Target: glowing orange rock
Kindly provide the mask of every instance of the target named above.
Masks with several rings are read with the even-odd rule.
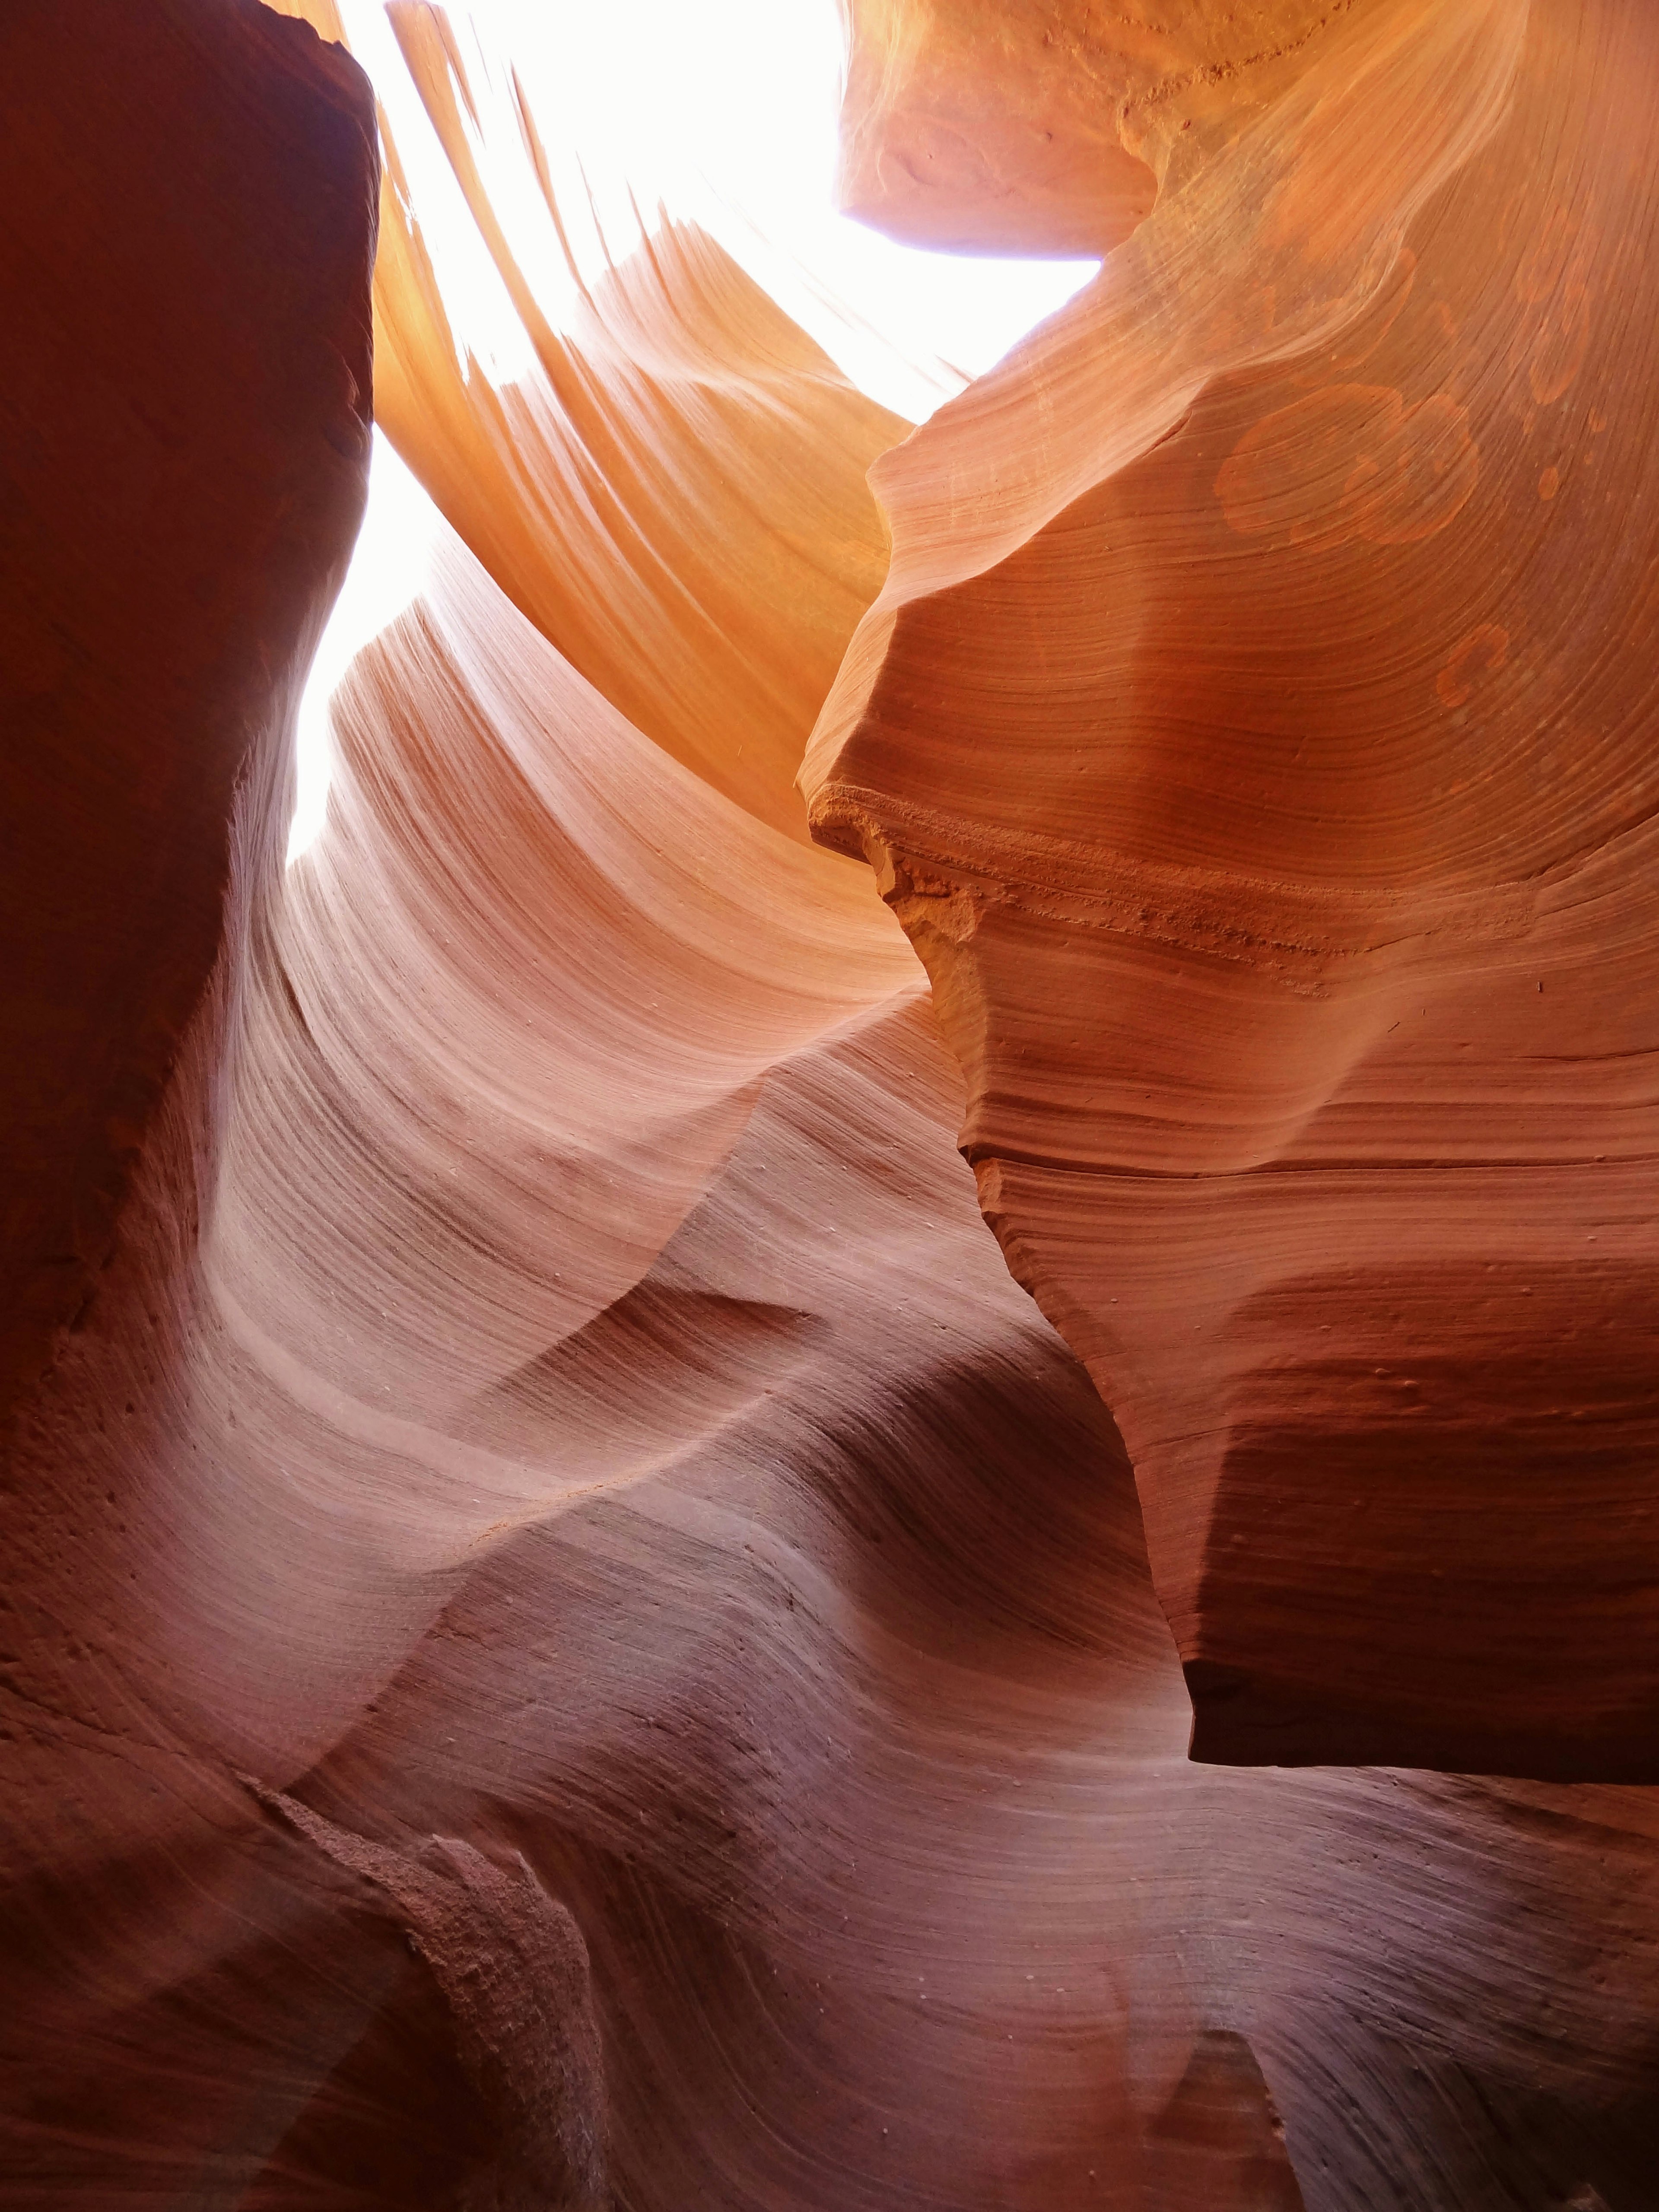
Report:
[[[4,82],[79,149],[48,175],[139,209],[202,175],[262,179],[261,219],[202,290],[173,297],[199,260],[136,222],[126,284],[83,321],[86,356],[159,408],[117,308],[161,296],[201,346],[204,450],[167,525],[193,578],[199,526],[228,605],[203,599],[233,677],[255,685],[251,725],[203,705],[189,622],[125,661],[134,720],[200,805],[182,826],[156,812],[173,902],[199,928],[195,1002],[134,1142],[107,1264],[18,1397],[0,1509],[0,2160],[10,2195],[80,2212],[161,2202],[289,2212],[466,2212],[597,2197],[682,2211],[845,2212],[910,2201],[1053,2212],[1640,2206],[1650,2189],[1659,1818],[1649,1791],[1365,1772],[1208,1768],[1183,1759],[1188,1711],[1112,1414],[1017,1285],[952,1146],[967,1101],[916,961],[867,871],[792,835],[805,682],[879,587],[879,523],[861,477],[890,428],[704,239],[678,232],[594,289],[578,349],[543,359],[523,388],[453,379],[418,285],[419,236],[396,203],[377,280],[378,380],[399,436],[460,524],[426,595],[356,663],[334,705],[340,757],[323,836],[285,875],[279,866],[289,705],[361,485],[362,431],[344,384],[301,374],[341,325],[362,334],[371,181],[363,88],[339,55],[222,0],[157,10],[13,11],[34,41]],[[1113,1085],[1065,936],[1212,992],[1210,1039],[1164,1036],[1168,1095],[1209,1103],[1202,1143],[1228,1167],[1115,1178],[1152,1379],[1219,1371],[1170,1286],[1218,1265],[1217,1200],[1306,1072],[1279,1065],[1423,960],[1507,959],[1526,900],[1502,882],[1402,884],[1070,852],[1069,878],[1045,811],[1067,787],[1042,739],[1085,678],[1098,714],[1104,647],[1076,586],[1111,586],[1183,506],[1127,504],[1188,433],[1121,477],[1070,538],[1045,531],[988,579],[915,691],[900,616],[883,695],[908,744],[941,708],[982,748],[989,817],[975,831],[1003,872],[895,864],[891,884],[992,1128],[1013,1093],[1038,1134],[1126,1127],[1179,1156],[1199,1118]],[[1322,385],[1265,377],[1203,454],[1205,566],[1408,562],[1478,518],[1492,485],[1480,392],[1345,354]],[[38,721],[20,752],[45,859],[18,880],[55,913],[130,916],[134,969],[170,985],[131,874],[128,721]],[[94,665],[132,654],[174,584],[125,559],[98,489],[69,466],[97,412],[36,375],[22,421],[65,455],[77,512],[90,519],[85,595],[54,602]],[[1534,664],[1514,610],[1462,611],[1419,676],[1437,713],[1474,721]],[[1017,375],[961,410],[963,507],[989,534],[1042,473],[988,426],[1023,400]],[[1245,1304],[1264,1429],[1327,1386],[1283,1350],[1350,1310]],[[712,478],[801,456],[796,480],[766,487],[715,557],[698,540]],[[1073,1213],[1027,1207],[1050,1282],[1093,1266],[1097,1162]],[[62,1002],[118,1054],[147,1005],[62,971]],[[1394,1340],[1443,1340],[1453,1292],[1421,1267],[1386,1309]],[[1219,1101],[1212,1036],[1239,1042],[1238,986],[1261,1012],[1255,1096]],[[243,347],[295,368],[296,417],[241,420]],[[400,12],[434,113],[460,97],[433,11]],[[54,257],[23,252],[22,306],[41,343],[70,285]],[[1129,998],[1121,1035],[1143,1091],[1160,1082],[1155,991]],[[288,222],[318,220],[338,258],[296,255],[322,290],[282,295]],[[1047,453],[1086,474],[1093,368]],[[1343,1373],[1324,1403],[1394,1418],[1391,1378]],[[1586,1351],[1583,1376],[1629,1364],[1639,1301]],[[1185,620],[1154,592],[1109,672]],[[7,1196],[58,1201],[60,1166],[25,1153]],[[684,679],[631,667],[607,623],[638,626]],[[1311,535],[1285,484],[1344,471]],[[1212,340],[1246,342],[1260,306],[1212,300]],[[1433,1419],[1471,1403],[1467,1362],[1426,1389]],[[825,819],[868,824],[874,800],[826,785]],[[1072,1186],[1006,1146],[981,1171]],[[38,973],[16,969],[26,1073]],[[187,96],[134,97],[164,61]],[[1456,23],[1428,58],[1455,83]]]
[[[1087,291],[876,469],[894,560],[818,726],[805,775],[821,836],[869,857],[923,957],[971,1093],[963,1141],[1012,1267],[1089,1364],[1135,1461],[1157,1583],[1188,1670],[1200,1758],[1409,1763],[1524,1773],[1652,1778],[1659,1668],[1659,1402],[1648,1373],[1659,1246],[1650,1202],[1654,685],[1648,647],[1656,531],[1649,412],[1656,33],[1647,10],[1605,0],[1432,8],[1382,0],[1324,22],[1269,98],[1169,134],[1158,205]]]

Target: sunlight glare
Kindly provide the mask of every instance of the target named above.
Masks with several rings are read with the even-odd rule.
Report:
[[[917,422],[992,363],[1097,273],[1096,262],[988,259],[926,252],[898,245],[836,212],[832,193],[844,39],[837,0],[637,0],[627,9],[596,9],[579,0],[477,0],[449,14],[469,47],[469,76],[480,101],[501,98],[507,61],[519,70],[586,277],[630,251],[639,234],[635,209],[652,225],[659,210],[702,224],[872,398]],[[349,36],[386,111],[458,340],[499,384],[530,368],[530,344],[475,229],[377,0],[341,0]],[[327,699],[354,653],[416,594],[441,522],[426,495],[377,432],[368,509],[347,582],[311,674],[301,714],[299,798],[289,843],[290,860],[310,845],[325,819],[330,751]],[[556,322],[573,293],[527,167],[493,162],[486,132],[484,179],[515,252]]]

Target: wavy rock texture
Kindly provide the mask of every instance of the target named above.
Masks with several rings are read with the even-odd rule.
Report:
[[[1341,1770],[1232,1771],[1185,1759],[1189,1705],[1150,1573],[1135,1482],[1162,1542],[1156,1466],[1017,1284],[955,1139],[993,1112],[986,1067],[962,1042],[1063,988],[1079,1039],[1090,987],[1042,966],[1066,933],[1213,982],[1239,981],[1291,1040],[1331,1017],[1313,925],[1283,953],[1285,1012],[1217,864],[1180,910],[1223,918],[1209,966],[1152,927],[1096,930],[1102,893],[1079,839],[1064,896],[1023,905],[990,870],[935,878],[888,844],[896,921],[862,865],[803,843],[782,771],[853,641],[828,713],[847,714],[872,635],[896,672],[910,632],[951,603],[945,586],[882,599],[881,522],[862,481],[899,434],[704,239],[672,230],[593,294],[578,338],[536,331],[539,367],[521,387],[450,378],[447,333],[389,163],[374,302],[376,400],[456,523],[429,593],[359,659],[335,703],[341,759],[319,844],[278,872],[293,699],[362,495],[362,421],[343,380],[294,372],[283,405],[250,376],[362,333],[373,233],[368,93],[329,45],[248,6],[25,9],[7,19],[0,84],[28,87],[65,179],[120,205],[119,289],[74,283],[50,225],[80,203],[28,198],[23,351],[72,312],[101,390],[173,404],[187,364],[195,493],[156,509],[145,560],[88,542],[55,571],[54,514],[98,527],[92,465],[74,502],[12,503],[43,519],[21,574],[65,579],[49,623],[111,674],[125,715],[61,679],[19,757],[35,783],[42,859],[6,925],[28,943],[28,900],[86,882],[106,915],[144,911],[105,855],[118,832],[153,872],[163,919],[194,912],[197,964],[170,938],[114,931],[121,988],[59,971],[49,1001],[100,1050],[133,1029],[154,1054],[74,1326],[19,1308],[5,1522],[3,2203],[20,2208],[1646,2208],[1652,2201],[1659,1814],[1647,1792]],[[1006,605],[977,606],[1008,685],[994,744],[962,629],[878,745],[868,712],[841,744],[893,775],[947,702],[982,772],[1018,777],[999,835],[1053,853],[1048,714],[1018,704],[1049,635],[1056,665],[1085,669],[1078,600],[1047,525],[983,574]],[[943,562],[909,531],[893,486],[1054,392],[1030,368],[1076,343],[1075,416],[1006,495],[1037,499],[1037,463],[1083,466],[1099,295],[884,461],[896,577]],[[1316,882],[1298,913],[1347,917],[1416,902],[1389,957],[1500,963],[1532,912],[1509,878],[1448,890],[1433,857]],[[1211,1264],[1152,1202],[1174,1182],[1140,1172],[1140,1244],[1079,1204],[1176,1370],[1212,1386],[1170,1284]],[[93,451],[100,403],[71,375],[35,379],[25,418],[41,452]],[[1406,1322],[1448,1350],[1440,1398],[1468,1427],[1468,1363],[1431,1267],[1391,1294]],[[465,96],[435,14],[400,9],[405,48],[442,130]],[[1369,1382],[1262,1354],[1281,1431],[1286,1407],[1370,1405]],[[1612,1006],[1634,896],[1616,870],[1583,879]],[[74,1203],[76,1154],[25,1152],[9,1164],[41,1220]],[[133,819],[143,714],[194,808]],[[1252,520],[1293,486],[1239,428],[1210,472],[1240,472]],[[904,814],[867,784],[822,781],[825,822],[861,827]],[[226,612],[171,629],[144,611],[210,574]],[[1462,84],[1490,134],[1504,48],[1474,40]],[[1089,1129],[1089,1074],[1044,1092],[1044,1121]],[[121,319],[131,298],[171,301],[152,360]],[[32,1047],[36,971],[8,971],[7,1018]],[[1184,1221],[1228,1230],[1213,1158]],[[717,543],[694,503],[742,484]],[[1331,1675],[1361,1646],[1343,1612],[1326,1643]],[[1053,1208],[1005,1237],[1018,1255],[1053,1234]],[[1103,1380],[1079,1319],[1037,1285]],[[1357,1279],[1364,1210],[1340,1216]],[[1000,969],[981,963],[993,924],[1011,931]]]
[[[1563,1778],[1654,1779],[1659,1680],[1658,1412],[1648,1349],[1656,1320],[1652,948],[1654,127],[1659,28],[1646,9],[1570,0],[1432,8],[1377,0],[1287,44],[1266,82],[1170,76],[1151,102],[1125,69],[1125,131],[1162,168],[1159,204],[1087,292],[872,472],[895,536],[891,574],[854,642],[808,756],[815,819],[830,842],[868,854],[925,962],[970,1096],[963,1141],[1012,1267],[1090,1368],[1134,1460],[1157,1585],[1188,1673],[1198,1757],[1234,1761],[1376,1760]]]

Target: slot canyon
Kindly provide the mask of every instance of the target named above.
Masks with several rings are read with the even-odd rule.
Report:
[[[594,272],[571,245],[559,136],[505,52],[485,80],[456,10],[400,0],[374,11],[525,356],[509,374],[470,348],[427,216],[435,201],[336,0],[6,0],[0,7],[3,1243],[0,1244],[0,2212],[1659,2212],[1659,7],[1611,0],[845,0],[836,194],[869,232],[933,255],[1099,263],[1066,301],[916,423],[870,393],[709,227],[664,210]],[[436,508],[431,572],[334,689],[326,820],[290,860],[300,702],[356,541],[381,438]],[[496,185],[514,164],[547,256]]]

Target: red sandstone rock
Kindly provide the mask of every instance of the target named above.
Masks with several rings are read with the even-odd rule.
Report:
[[[0,1414],[39,1375],[51,1334],[94,1299],[139,1151],[229,924],[233,799],[243,790],[244,898],[286,787],[286,722],[362,513],[370,404],[366,292],[374,160],[362,81],[343,57],[247,0],[16,0],[0,23],[0,185],[8,213],[0,252],[0,406],[8,488],[3,521],[4,907],[6,1214],[0,1266]]]
[[[293,1799],[250,1782],[252,1794],[340,1866],[372,1884],[404,1928],[412,1949],[427,1962],[453,2020],[458,2055],[492,2138],[459,2190],[460,2203],[514,2212],[543,2212],[550,2206],[586,2212],[605,2203],[602,2064],[586,1947],[567,1909],[545,1896],[521,1852],[504,1869],[459,1839],[435,1838],[417,1861],[343,1831]]]
[[[1657,1778],[1659,1565],[1650,1085],[1653,485],[1650,415],[1656,27],[1648,10],[1608,0],[1435,9],[1381,1],[1329,19],[1272,98],[1173,132],[1158,208],[1088,291],[873,472],[895,535],[892,574],[854,641],[808,758],[820,834],[869,857],[924,959],[971,1095],[962,1140],[1012,1267],[1089,1365],[1135,1462],[1156,1578],[1195,1698],[1195,1756],[1266,1762],[1372,1760],[1553,1776]]]
[[[1011,254],[1097,254],[1119,244],[1152,209],[1158,178],[1121,129],[1120,112],[1129,47],[1138,51],[1143,83],[1154,83],[1170,61],[1167,38],[1121,22],[1100,27],[1089,8],[1048,9],[1025,15],[996,4],[937,6],[934,0],[853,0],[848,77],[842,114],[839,200],[846,210],[906,240],[929,247]]]
[[[708,633],[678,628],[697,535],[684,514],[646,514],[622,554],[530,523],[599,461],[537,382],[513,398],[472,392],[514,500],[466,507],[428,596],[359,659],[336,705],[342,759],[322,841],[283,878],[274,812],[304,628],[294,630],[238,811],[229,779],[190,859],[216,884],[221,962],[138,1140],[96,1296],[21,1395],[7,1474],[0,2099],[7,2205],[103,2211],[142,2199],[283,2212],[592,2200],[601,2136],[614,2201],[647,2209],[1132,2205],[1144,2212],[1644,2207],[1651,2189],[1659,1822],[1647,1791],[1365,1771],[1230,1771],[1187,1762],[1188,1700],[1148,1571],[1129,1456],[1103,1397],[1004,1266],[954,1142],[982,1069],[944,1048],[919,967],[866,872],[792,836],[770,766],[750,785],[670,719],[642,729],[619,694],[640,677],[600,647],[605,592],[732,700],[739,679]],[[693,422],[740,458],[750,404],[813,457],[816,513],[856,522],[872,413],[754,293],[702,240],[680,235],[594,303],[618,429],[697,483]],[[362,117],[356,78],[301,27],[207,7],[143,19],[83,123],[111,130],[161,22],[222,72],[256,54],[246,106],[164,110],[167,177],[290,96],[307,127],[276,163],[270,220],[300,221],[326,180],[309,140]],[[211,295],[222,348],[198,403],[241,404],[236,363],[329,326],[228,260]],[[268,422],[222,456],[228,577],[264,574]],[[823,655],[870,567],[824,557],[822,599],[783,591],[755,632]],[[973,969],[931,933],[983,916],[957,882],[920,928],[910,875],[898,904],[939,977],[939,1014],[959,1048]],[[447,499],[471,501],[452,423],[410,373],[401,435]],[[332,309],[360,317],[370,212],[361,191],[338,218]],[[1156,1288],[1184,1247],[1148,1213],[1140,1327],[1188,1357]],[[340,539],[320,528],[289,580],[313,629],[339,570]],[[293,498],[339,516],[337,461],[295,441]],[[113,654],[142,573],[82,610],[88,651]],[[1440,1346],[1447,1287],[1421,1273],[1387,1310]],[[164,286],[177,248],[165,234],[131,264],[135,289]],[[210,765],[225,724],[210,705],[177,743]],[[1241,429],[1235,495],[1277,513]],[[1279,1346],[1310,1324],[1270,1302],[1252,1324]],[[1482,940],[1425,863],[1447,937]],[[1012,710],[980,757],[1030,761]],[[47,823],[95,858],[101,811]],[[1063,575],[1013,625],[1072,615]],[[382,339],[409,261],[380,264]],[[741,556],[767,569],[783,501]],[[1468,1407],[1468,1373],[1449,1367],[1433,1405]],[[1353,504],[1376,530],[1398,511],[1360,486]],[[1180,908],[1237,926],[1206,886]],[[1396,440],[1404,417],[1367,402],[1364,423]],[[743,332],[764,333],[775,368],[759,380]],[[994,627],[1015,696],[1028,665]],[[38,33],[36,83],[66,52]]]

